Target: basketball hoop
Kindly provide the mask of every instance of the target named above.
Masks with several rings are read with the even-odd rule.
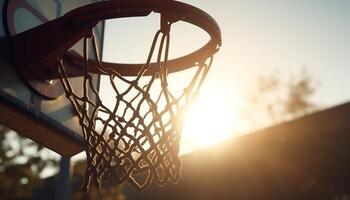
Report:
[[[28,74],[28,66],[34,67],[47,81],[56,79],[60,80],[65,93],[75,110],[82,128],[87,160],[86,179],[82,189],[87,190],[92,185],[99,187],[101,182],[110,179],[114,179],[119,183],[127,181],[137,189],[141,189],[152,183],[163,185],[169,181],[176,183],[180,177],[181,167],[181,161],[178,156],[183,116],[193,100],[197,97],[202,84],[205,79],[213,60],[213,56],[218,50],[221,45],[221,35],[219,27],[213,18],[200,9],[180,2],[165,0],[157,0],[149,1],[139,0],[125,1],[113,0],[91,4],[74,10],[59,18],[32,29],[16,35],[13,38],[15,63],[20,73],[27,73],[22,77],[27,77],[28,83],[39,75]],[[146,16],[152,12],[160,14],[160,29],[156,32],[145,63],[137,64],[108,63],[101,61],[93,29],[99,21],[114,18]],[[170,60],[169,55],[171,25],[180,21],[186,22],[201,28],[209,34],[210,40],[203,47],[185,56]],[[174,95],[168,86],[168,74],[184,70],[192,67],[196,71],[189,84],[181,94]],[[102,101],[97,87],[92,80],[92,74],[107,75],[115,96],[114,106],[110,107]],[[82,88],[82,95],[76,93],[71,86],[69,77],[83,77]],[[36,91],[49,98],[55,98],[61,94],[49,92],[47,88],[36,88],[38,84],[30,84]],[[83,56],[67,49],[82,39],[84,40]],[[159,86],[158,93],[150,92],[154,86]],[[147,76],[147,84],[141,83],[140,79]],[[122,83],[127,86],[123,89],[118,87],[118,83]],[[92,44],[93,52],[89,52],[88,44]],[[33,50],[25,47],[30,46],[39,48]],[[152,62],[152,57],[156,57],[156,62]],[[49,34],[57,31],[60,34]],[[88,56],[93,54],[93,60]]]

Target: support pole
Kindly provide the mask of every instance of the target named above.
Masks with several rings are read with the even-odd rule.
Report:
[[[56,186],[55,196],[55,200],[68,200],[70,196],[70,187],[71,189],[70,180],[70,158],[68,157],[61,157],[60,164],[59,163],[60,168],[59,175],[58,173],[58,178]]]

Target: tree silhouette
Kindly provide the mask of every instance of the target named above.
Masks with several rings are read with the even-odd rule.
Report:
[[[21,136],[4,126],[0,125],[0,195],[0,199],[34,199],[34,188],[38,186],[41,182],[41,178],[40,176],[44,169],[48,167],[52,168],[56,168],[58,163],[55,157],[48,150],[29,139]]]
[[[284,109],[285,113],[291,115],[292,118],[299,117],[303,115],[307,114],[315,109],[315,104],[311,101],[310,97],[315,93],[315,89],[316,89],[311,78],[304,69],[298,78],[298,79],[293,78],[290,82],[289,80],[288,89],[288,95],[286,100],[284,103]]]
[[[288,78],[283,79],[277,72],[274,72],[264,76],[258,76],[255,84],[253,88],[249,93],[247,98],[249,107],[247,112],[244,114],[254,128],[260,128],[264,126],[277,123],[281,123],[285,121],[300,117],[316,110],[316,106],[312,101],[311,97],[315,93],[316,89],[315,82],[305,69],[303,69],[296,75],[292,75]]]

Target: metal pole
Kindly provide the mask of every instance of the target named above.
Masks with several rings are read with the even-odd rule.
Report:
[[[55,200],[68,200],[70,195],[70,158],[65,157],[61,157],[60,164],[60,169],[56,186],[55,196]]]

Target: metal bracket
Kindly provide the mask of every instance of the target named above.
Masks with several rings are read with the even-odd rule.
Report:
[[[62,87],[58,81],[57,65],[59,60],[69,57],[76,63],[75,69],[68,71],[68,76],[79,76],[79,65],[84,63],[83,57],[75,55],[68,51],[71,47],[84,37],[88,37],[92,35],[92,29],[102,20],[116,18],[146,16],[153,12],[157,12],[161,14],[161,25],[165,32],[170,31],[170,24],[179,21],[184,21],[195,25],[201,28],[211,36],[211,40],[199,49],[187,55],[168,61],[168,72],[170,73],[186,69],[195,66],[195,63],[207,56],[208,52],[211,54],[215,53],[221,44],[221,34],[220,29],[215,20],[203,11],[187,4],[169,0],[156,0],[152,1],[136,0],[131,1],[117,0],[112,1],[103,1],[81,7],[71,11],[63,16],[21,33],[10,36],[12,40],[14,65],[24,81],[30,85],[37,92],[45,97],[52,99],[56,98],[63,93]],[[19,7],[27,9],[32,9],[31,5],[22,0],[9,0],[5,9],[5,21],[9,29],[14,28],[14,16],[15,10]],[[103,66],[112,68],[124,76],[135,76],[143,66],[143,63],[130,64],[120,63],[107,63],[103,62]],[[91,73],[96,73],[96,61],[91,60]],[[157,63],[150,63],[151,67]]]

